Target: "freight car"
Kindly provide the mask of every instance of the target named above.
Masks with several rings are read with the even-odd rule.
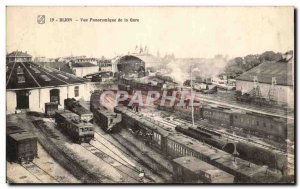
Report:
[[[113,112],[108,111],[105,107],[100,104],[100,99],[102,92],[103,91],[95,91],[91,94],[90,103],[90,110],[92,111],[93,115],[93,122],[99,126],[106,132],[117,132],[119,129],[119,123],[120,123],[122,119],[121,115]]]
[[[22,163],[26,162],[26,163],[30,162],[36,157],[38,157],[37,142],[37,137],[21,128],[17,126],[13,125],[8,125],[6,135],[7,145],[6,150],[7,148],[7,157],[9,161],[13,161],[15,162]]]
[[[233,183],[234,181],[234,176],[223,171],[197,158],[190,156],[186,156],[178,158],[172,160],[174,176],[174,181],[180,183]]]
[[[118,87],[121,90],[125,90],[129,92],[131,92],[134,90],[138,90],[142,91],[142,95],[143,94],[149,91],[157,91],[161,93],[166,90],[168,95],[172,95],[173,90],[174,91],[177,91],[177,85],[176,85],[173,83],[168,82],[162,83],[156,83],[154,80],[153,82],[149,81],[148,83],[139,81],[134,79],[133,79],[124,78],[119,80]]]
[[[55,115],[55,111],[58,110],[58,103],[54,102],[47,102],[49,103],[45,103],[45,113],[46,117],[51,117]]]
[[[84,142],[90,142],[90,140],[94,138],[94,127],[91,123],[84,121],[82,121],[78,115],[67,110],[62,110],[60,111],[56,111],[55,118],[55,120],[57,124],[57,128],[61,130],[75,142],[79,143]]]
[[[77,101],[75,101],[77,100],[73,98],[71,99],[72,98],[68,98],[64,100],[64,102],[65,108],[71,111],[80,116],[80,119],[87,122],[91,121],[93,119],[93,115],[90,111],[85,108]]]
[[[234,156],[226,152],[206,144],[174,131],[168,131],[161,128],[158,122],[154,122],[148,118],[147,118],[126,108],[115,107],[115,112],[121,113],[123,118],[122,121],[123,126],[126,127],[143,140],[154,149],[160,152],[171,159],[186,156],[193,156],[235,176],[235,182],[265,182],[267,178],[273,181],[277,180],[278,176],[269,176],[266,166],[260,166]]]
[[[105,132],[115,132],[119,130],[121,128],[117,126],[119,126],[122,119],[121,114],[116,113],[108,111],[104,107],[102,108],[94,109],[93,113],[94,117],[94,123],[101,127]]]
[[[197,120],[205,119],[212,123],[217,124],[226,128],[240,128],[243,132],[248,133],[259,136],[266,137],[270,138],[274,140],[284,142],[287,138],[287,134],[288,127],[286,118],[281,118],[274,116],[260,114],[248,111],[243,111],[236,109],[212,105],[203,105],[200,107],[194,107],[194,119]],[[191,107],[187,106],[179,106],[178,107],[176,103],[174,106],[157,106],[157,109],[166,111],[171,112],[182,119],[191,120]]]
[[[222,136],[218,133],[208,130],[200,126],[196,128],[189,126],[176,126],[175,130],[184,134],[200,141],[203,141],[208,144],[232,154],[235,151],[239,155],[237,156],[248,161],[255,163],[259,165],[266,165],[270,167],[270,168],[274,168],[280,170],[284,173],[287,170],[284,170],[287,164],[287,159],[285,154],[277,150],[264,148],[260,146],[256,146],[255,144],[250,144],[244,141],[235,142],[232,140]],[[231,143],[233,145],[227,145]]]

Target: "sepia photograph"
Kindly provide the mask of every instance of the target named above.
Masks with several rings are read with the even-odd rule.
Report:
[[[232,185],[249,184],[281,184],[296,185],[295,121],[296,103],[295,83],[296,79],[295,60],[295,6],[214,7],[192,6],[6,6],[6,95],[5,99],[6,123],[6,184],[114,184],[123,185],[134,184],[211,185],[228,184]]]

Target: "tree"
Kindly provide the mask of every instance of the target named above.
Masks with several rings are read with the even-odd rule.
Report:
[[[244,67],[246,71],[247,71],[260,64],[261,62],[260,60],[260,56],[258,55],[248,55],[244,57],[245,63]]]
[[[260,58],[259,58],[261,62],[268,61],[277,61],[275,62],[282,60],[283,58],[281,53],[276,53],[272,51],[267,51],[260,55]]]

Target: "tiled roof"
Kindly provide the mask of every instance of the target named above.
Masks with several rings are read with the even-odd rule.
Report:
[[[6,56],[8,57],[33,57],[31,55],[27,54],[27,52],[18,51],[15,51],[11,52],[11,53]]]
[[[258,76],[257,77],[259,83],[263,83],[272,84],[272,77],[276,77],[276,83],[279,85],[288,85],[292,86],[293,84],[293,64],[291,63],[282,62],[266,61],[268,62],[264,62],[248,71],[244,73],[237,78],[237,80],[248,81],[249,81],[253,82],[254,76]]]
[[[6,90],[13,90],[29,88],[41,88],[51,86],[58,86],[74,84],[80,84],[86,82],[86,80],[75,76],[52,68],[39,66],[39,65],[29,62],[24,63],[20,62],[13,63],[8,63],[6,73]],[[18,81],[20,77],[26,80],[22,82]],[[21,70],[22,74],[18,73],[18,69]]]

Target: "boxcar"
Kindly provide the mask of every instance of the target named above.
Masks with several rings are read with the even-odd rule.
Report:
[[[95,124],[99,125],[105,132],[117,131],[119,128],[117,127],[121,124],[118,124],[122,121],[122,117],[120,114],[108,111],[109,110],[104,109],[104,107],[102,108],[94,109],[94,119],[93,119]]]
[[[285,140],[287,137],[287,119],[273,117],[273,116],[264,115],[250,112],[246,112],[238,111],[240,112],[235,112],[233,115],[233,126],[241,128],[245,131],[248,132],[258,135],[264,136],[271,137],[275,139],[281,139]]]
[[[230,109],[218,107],[208,106],[203,106],[202,109],[202,115],[204,119],[207,119],[212,122],[216,122],[220,123],[224,126],[228,126],[232,125],[232,113],[233,113]]]
[[[45,115],[49,117],[51,117],[55,115],[55,111],[58,110],[58,103],[52,102],[48,102],[50,103],[45,103]]]
[[[186,156],[191,156],[195,157],[216,167],[232,175],[236,178],[235,182],[264,182],[264,177],[267,176],[266,166],[260,166],[245,160],[243,160],[237,157],[233,157],[231,154],[213,147],[205,143],[201,142],[182,134],[178,133],[174,131],[168,131],[160,127],[158,123],[152,121],[132,111],[125,108],[120,108],[116,107],[115,111],[122,114],[123,117],[122,122],[123,126],[125,126],[146,143],[150,146],[156,150],[158,150],[169,158],[174,158]],[[276,177],[271,176],[271,179],[276,182],[277,176],[281,174],[278,172]],[[258,178],[257,175],[261,175]]]
[[[174,175],[174,180],[175,182],[184,183],[233,183],[234,181],[234,176],[223,171],[214,166],[211,165],[197,158],[190,156],[185,156],[183,157],[177,158],[172,160]]]
[[[12,161],[20,163],[32,161],[34,158],[38,156],[37,143],[37,137],[30,133],[16,126],[9,126],[7,129],[7,156],[9,161]]]

